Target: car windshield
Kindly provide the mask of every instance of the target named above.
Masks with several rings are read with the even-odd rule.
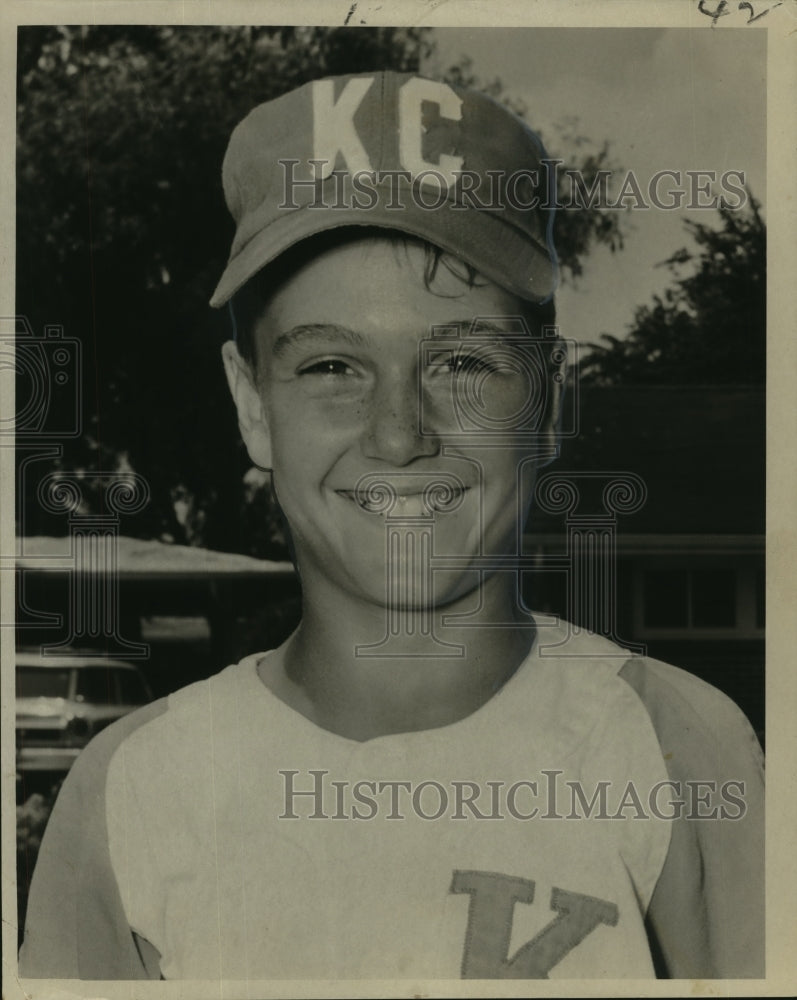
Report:
[[[55,669],[48,667],[24,666],[18,666],[16,670],[16,697],[21,698],[56,697],[67,698],[69,693],[70,669]]]
[[[109,705],[116,704],[118,700],[116,689],[116,671],[111,668],[101,666],[83,667],[78,673],[77,682],[77,700],[100,705]]]

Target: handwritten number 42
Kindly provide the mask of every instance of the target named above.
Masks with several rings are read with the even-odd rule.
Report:
[[[709,9],[709,3],[705,0],[699,0],[698,5],[698,10],[703,14],[712,18],[712,28],[715,27],[716,23],[720,17],[728,15],[732,13],[728,0],[718,0],[714,10]],[[741,0],[737,5],[737,10],[741,10],[745,9],[750,12],[746,23],[749,24],[765,16],[770,10],[783,4],[783,0],[779,0],[775,3],[756,14],[752,3],[745,0]]]

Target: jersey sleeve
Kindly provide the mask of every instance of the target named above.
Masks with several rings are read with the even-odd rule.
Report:
[[[19,975],[24,978],[131,980],[160,978],[159,955],[152,945],[132,931],[125,915],[110,858],[106,814],[106,776],[110,759],[127,735],[165,710],[165,701],[159,701],[128,715],[98,735],[79,756],[61,788],[44,834],[30,889],[23,944],[19,956]]]
[[[625,664],[620,674],[636,691],[651,718],[671,780],[684,804],[673,823],[669,850],[647,913],[651,941],[662,975],[672,978],[764,978],[764,807],[763,754],[750,724],[735,704],[717,690],[687,672],[656,661],[636,657]]]

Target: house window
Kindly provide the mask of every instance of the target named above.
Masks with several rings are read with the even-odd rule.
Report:
[[[736,624],[736,574],[734,570],[696,570],[690,573],[690,598],[691,624],[695,627],[733,628]]]
[[[644,582],[644,619],[646,627],[659,628],[679,628],[688,627],[688,574],[686,570],[663,570],[645,573]]]
[[[737,609],[737,587],[736,572],[732,569],[703,569],[699,570],[668,569],[645,572],[644,577],[643,592],[644,596],[644,627],[652,629],[666,629],[735,628]]]

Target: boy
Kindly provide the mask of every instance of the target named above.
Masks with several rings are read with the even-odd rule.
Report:
[[[542,656],[539,628],[519,599],[515,566],[538,467],[555,456],[562,387],[561,350],[549,335],[555,274],[542,148],[522,123],[485,96],[414,76],[376,73],[314,82],[254,110],[235,130],[224,161],[224,188],[237,228],[230,259],[211,304],[231,306],[236,338],[222,352],[244,442],[255,465],[269,469],[290,533],[303,591],[303,622],[280,649],[254,656],[120,721],[96,739],[73,768],[53,813],[32,887],[20,972],[26,976],[240,980],[763,976],[761,763],[754,735],[736,708],[717,692],[678,669],[628,654],[602,638],[558,630],[559,656]]]

